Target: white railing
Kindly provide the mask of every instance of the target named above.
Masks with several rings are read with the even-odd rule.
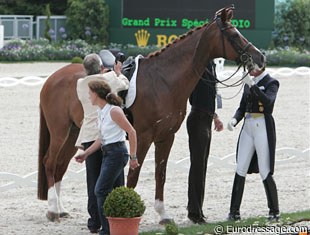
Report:
[[[10,87],[19,85],[34,86],[43,84],[46,80],[47,78],[45,77],[29,76],[21,78],[5,77],[0,77],[0,87]],[[278,69],[271,68],[267,68],[267,70],[270,74],[272,76],[277,77],[281,76],[282,77],[289,77],[293,75],[309,75],[310,73],[310,68],[308,67],[288,68],[285,67],[281,68],[276,68]],[[223,62],[219,62],[220,66],[218,71],[217,74],[219,78],[226,78],[232,75],[235,71],[236,70],[229,69],[224,69],[224,67]],[[242,71],[240,70],[233,76],[236,77],[241,76]]]
[[[46,80],[48,78],[44,78],[35,76],[29,76],[21,78],[5,77],[1,77],[0,80],[0,87],[10,87],[19,85],[34,86],[43,84]]]
[[[28,186],[33,187],[37,187],[37,171],[35,171],[23,176],[6,172],[0,172],[0,181],[6,181],[6,183],[0,186],[0,192],[1,192],[15,188]],[[284,147],[276,150],[276,156],[285,156],[285,158],[279,157],[276,161],[276,166],[287,164],[296,160],[296,158],[303,158],[305,162],[309,161],[310,155],[310,148],[306,149],[302,151],[294,148]],[[234,169],[233,166],[235,163],[235,153],[232,153],[222,157],[219,157],[210,155],[209,160],[208,166],[216,165],[218,169],[225,168]],[[168,169],[171,169],[183,172],[187,174],[190,165],[189,160],[189,156],[185,158],[177,161],[168,160]],[[63,179],[64,180],[79,180],[77,181],[85,180],[85,168],[81,169],[82,170],[75,171],[68,169]],[[141,176],[146,175],[154,175],[154,158],[149,158],[144,161],[141,173]],[[147,172],[142,170],[147,167]],[[276,170],[282,170],[280,168]]]

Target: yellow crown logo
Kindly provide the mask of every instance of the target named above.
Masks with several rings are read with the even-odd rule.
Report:
[[[150,33],[147,33],[149,32],[143,29],[140,30],[138,30],[135,34],[136,41],[138,46],[140,47],[144,47],[148,44],[149,36],[150,38]]]

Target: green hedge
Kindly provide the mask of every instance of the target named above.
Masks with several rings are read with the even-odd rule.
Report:
[[[20,40],[13,40],[5,44],[5,45],[0,51],[0,61],[3,62],[40,61],[71,61],[75,57],[79,57],[83,59],[87,54],[94,53],[99,53],[100,50],[105,49],[120,50],[127,56],[135,56],[140,54],[144,56],[159,49],[157,46],[148,46],[143,48],[132,45],[111,44],[106,47],[98,44],[92,45],[89,44],[83,40],[63,41],[58,43],[54,42],[50,43],[47,39],[41,39],[37,40],[28,41]],[[310,67],[310,54],[307,50],[302,51],[292,48],[277,48],[279,49],[268,50],[264,51],[266,55],[268,66],[288,66],[292,67],[305,66]]]

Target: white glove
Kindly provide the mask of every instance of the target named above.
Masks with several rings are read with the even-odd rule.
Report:
[[[233,131],[236,124],[237,124],[237,120],[234,118],[233,118],[228,122],[227,127],[227,128],[229,131]]]
[[[252,80],[254,79],[250,77],[246,71],[244,71],[242,75],[243,81],[243,83],[248,85],[250,87],[254,85],[256,83]]]

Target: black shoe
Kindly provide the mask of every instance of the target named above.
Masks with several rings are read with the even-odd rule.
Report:
[[[192,215],[194,214],[189,214],[188,217],[193,223],[201,225],[203,224],[207,224],[207,223],[203,217],[202,216]]]
[[[267,218],[269,222],[278,222],[280,218],[280,215],[278,214],[269,214],[269,216]]]
[[[90,228],[89,231],[90,229],[90,233],[98,233],[99,231],[99,229],[95,228]]]
[[[240,221],[241,219],[241,218],[240,214],[236,214],[230,213],[229,212],[227,220],[232,221]]]

